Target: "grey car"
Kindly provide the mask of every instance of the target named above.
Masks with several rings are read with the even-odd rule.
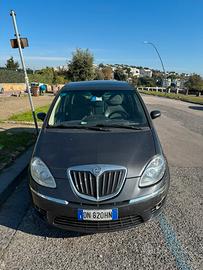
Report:
[[[141,224],[159,214],[166,199],[170,181],[168,165],[151,119],[161,116],[159,111],[153,111],[149,114],[141,97],[134,87],[125,82],[111,81],[86,81],[69,83],[62,88],[55,98],[47,114],[39,113],[37,117],[43,121],[43,126],[36,143],[30,164],[30,189],[34,206],[39,216],[50,224],[63,229],[89,233],[111,231],[124,229]]]

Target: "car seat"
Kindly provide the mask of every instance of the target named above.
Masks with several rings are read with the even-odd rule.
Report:
[[[128,114],[125,109],[124,109],[122,105],[123,99],[124,98],[120,95],[116,94],[114,95],[113,95],[107,100],[106,101],[107,105],[108,105],[106,110],[105,112],[105,116],[114,119],[125,119],[128,115]]]
[[[80,120],[84,118],[84,117],[89,115],[91,110],[90,103],[88,99],[81,95],[76,94],[73,99],[70,110],[70,120]]]

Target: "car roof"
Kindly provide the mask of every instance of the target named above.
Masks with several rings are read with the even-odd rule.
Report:
[[[93,81],[85,81],[75,82],[71,82],[65,85],[62,89],[62,91],[77,90],[99,90],[135,90],[133,86],[129,85],[128,83],[123,81],[109,80],[95,80]]]

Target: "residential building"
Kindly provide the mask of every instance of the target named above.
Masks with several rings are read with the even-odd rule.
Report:
[[[140,69],[140,76],[143,77],[147,77],[151,78],[152,76],[152,70],[143,68],[144,69]]]
[[[140,70],[137,68],[131,67],[130,69],[133,76],[140,77]]]
[[[60,66],[52,68],[55,70],[53,71],[59,71],[63,70],[64,71],[68,71],[69,69],[68,65],[62,65]]]
[[[163,87],[167,87],[166,88],[171,86],[171,79],[169,78],[165,79],[163,79],[162,84]]]
[[[171,81],[171,85],[172,84],[178,89],[183,89],[184,87],[184,85],[186,81],[185,79],[175,79]]]

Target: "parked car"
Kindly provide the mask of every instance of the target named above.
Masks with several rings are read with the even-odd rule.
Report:
[[[151,119],[155,119],[161,115],[160,111],[153,111],[149,114],[142,99],[137,90],[126,82],[110,81],[72,82],[64,86],[55,98],[47,114],[38,112],[38,118],[44,121],[43,126],[34,149],[30,165],[30,188],[35,209],[39,216],[54,226],[69,230],[84,232],[100,232],[124,229],[141,224],[160,213],[166,198],[169,186],[169,169],[159,140]]]

